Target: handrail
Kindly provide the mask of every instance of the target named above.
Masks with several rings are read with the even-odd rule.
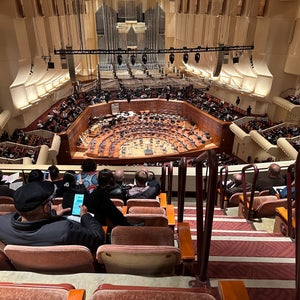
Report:
[[[167,200],[167,204],[171,204],[172,202],[172,193],[173,187],[172,189],[173,183],[173,162],[171,161],[169,162],[168,171],[168,187]]]
[[[292,217],[292,179],[295,169],[295,164],[292,164],[288,167],[286,175],[287,191],[287,216],[288,216],[287,220],[288,232],[288,236],[291,238],[293,238],[293,234]]]
[[[219,182],[220,196],[219,194],[220,200],[220,208],[223,209],[224,209],[224,204],[225,194],[228,177],[228,167],[229,166],[225,165],[221,167],[219,171],[220,173]],[[223,172],[224,170],[224,174],[223,176]],[[224,180],[224,185],[223,183]]]
[[[295,274],[296,282],[296,299],[300,299],[300,247],[300,223],[299,225],[300,219],[300,153],[298,152],[297,158],[295,164],[295,175],[296,173],[295,180],[296,197],[295,201],[296,207],[295,213],[296,225],[296,232],[295,236],[296,242],[296,276]]]
[[[178,222],[183,222],[184,208],[185,199],[186,181],[187,165],[187,161],[185,157],[182,157],[179,163],[178,170],[178,216]]]
[[[196,168],[196,198],[197,232],[197,251],[198,263],[200,263],[199,273],[194,275],[198,275],[201,282],[208,282],[207,273],[212,230],[213,218],[216,194],[218,171],[218,167],[217,158],[216,154],[214,150],[209,150],[199,155],[195,160]],[[202,170],[204,166],[204,162],[206,162],[206,167],[209,171],[208,184],[208,191],[206,203],[206,207],[205,220],[203,225],[203,181]]]
[[[166,192],[166,166],[167,165],[163,164],[161,170],[160,182],[161,184],[161,192],[164,193]]]
[[[259,170],[255,164],[251,164],[244,166],[242,169],[242,181],[244,205],[244,209],[243,213],[245,217],[247,220],[251,220],[251,215],[254,197],[255,192],[256,182],[258,175]],[[252,168],[254,173],[253,179],[252,182],[250,197],[247,196],[247,187],[245,171],[249,169]],[[249,202],[248,200],[249,198]]]

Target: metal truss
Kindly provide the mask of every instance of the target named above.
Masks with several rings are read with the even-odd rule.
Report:
[[[157,49],[129,49],[131,48],[125,49],[113,49],[109,50],[105,49],[88,49],[84,50],[68,49],[64,49],[54,50],[54,55],[82,55],[105,54],[155,54],[178,53],[189,53],[212,52],[219,52],[221,51],[226,52],[235,51],[254,50],[254,45],[246,46],[226,46],[222,46],[214,47],[201,47],[199,46],[195,48],[189,48],[185,47],[181,48]]]

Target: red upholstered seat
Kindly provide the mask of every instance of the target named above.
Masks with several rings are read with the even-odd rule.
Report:
[[[115,299],[122,300],[141,299],[145,300],[160,299],[166,299],[179,300],[183,299],[188,300],[213,300],[215,299],[212,295],[208,294],[207,290],[203,288],[179,288],[159,287],[137,286],[124,286],[118,285],[104,284],[99,286],[99,287],[93,294],[92,300],[111,300]]]
[[[8,245],[4,248],[4,252],[18,271],[27,271],[51,274],[63,274],[85,272],[95,272],[95,268],[94,265],[95,261],[90,251],[87,247],[79,245],[44,246],[32,246],[12,245]]]
[[[40,300],[81,300],[85,299],[85,291],[81,289],[75,289],[74,285],[68,284],[49,284],[39,283],[41,284],[33,283],[20,283],[4,282],[0,282],[0,299],[11,300],[15,300],[20,299],[25,300],[29,299]]]

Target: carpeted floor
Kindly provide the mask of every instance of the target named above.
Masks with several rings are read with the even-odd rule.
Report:
[[[271,229],[273,225],[272,219],[267,221],[267,225],[264,229],[264,221],[260,222],[258,226],[239,217],[231,212],[225,215],[222,210],[216,209],[214,216],[213,228],[208,271],[208,275],[214,296],[217,298],[217,284],[220,279],[243,279],[249,294],[250,300],[276,299],[277,300],[295,300],[295,245],[293,241],[279,234],[273,234]],[[194,205],[189,202],[185,205],[184,221],[189,221],[192,231],[192,237],[196,252],[196,210]]]

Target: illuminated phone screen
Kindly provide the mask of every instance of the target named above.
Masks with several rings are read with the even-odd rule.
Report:
[[[84,194],[75,194],[74,197],[74,199],[72,211],[72,215],[75,215],[80,216],[80,207],[83,203],[84,198]]]

